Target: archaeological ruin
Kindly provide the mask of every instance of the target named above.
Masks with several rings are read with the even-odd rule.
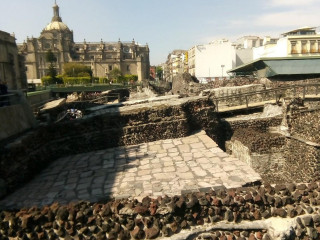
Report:
[[[320,239],[320,141],[319,128],[320,124],[319,79],[290,82],[286,82],[239,78],[227,81],[223,80],[204,85],[192,80],[189,76],[178,76],[167,95],[157,96],[152,85],[137,92],[130,92],[130,97],[111,104],[79,104],[75,106],[83,112],[82,118],[66,121],[55,121],[65,105],[59,105],[43,110],[41,121],[36,127],[2,140],[0,146],[0,239],[266,239]]]

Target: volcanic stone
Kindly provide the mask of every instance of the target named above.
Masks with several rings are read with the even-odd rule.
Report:
[[[144,239],[144,235],[145,235],[144,231],[142,230],[137,226],[130,232],[130,233],[133,238],[136,239]]]
[[[302,218],[302,222],[304,225],[305,226],[309,226],[307,227],[313,226],[313,221],[312,216],[306,216]]]

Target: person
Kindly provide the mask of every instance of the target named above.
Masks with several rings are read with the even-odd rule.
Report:
[[[4,106],[8,106],[9,104],[9,98],[7,97],[1,97],[1,95],[7,95],[8,93],[8,88],[5,82],[0,80],[0,107]]]

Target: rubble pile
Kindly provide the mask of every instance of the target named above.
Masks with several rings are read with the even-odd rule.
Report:
[[[216,79],[207,84],[208,86],[208,88],[214,88],[229,87],[240,86],[254,84],[258,84],[260,83],[258,79],[257,78],[243,77],[234,77],[236,78],[226,79]]]
[[[178,94],[188,96],[194,96],[199,94],[202,88],[205,88],[205,85],[199,84],[199,81],[195,77],[188,73],[182,73],[184,74],[179,74],[173,77],[172,83],[172,87],[171,92],[174,94]]]
[[[38,239],[144,239],[154,239],[158,237],[169,237],[180,232],[184,229],[189,229],[191,233],[195,226],[214,226],[215,223],[222,222],[228,223],[229,229],[222,231],[217,230],[210,233],[213,239],[250,239],[272,239],[273,235],[268,229],[257,229],[253,231],[244,230],[236,231],[238,224],[244,221],[254,222],[275,217],[285,219],[295,218],[296,225],[291,226],[289,234],[284,227],[281,239],[318,239],[320,235],[320,188],[319,183],[313,182],[308,184],[268,185],[225,190],[223,189],[212,190],[208,193],[200,192],[171,197],[166,196],[155,199],[145,197],[139,201],[135,199],[128,199],[114,200],[104,203],[77,202],[64,205],[54,204],[40,208],[35,207],[27,209],[15,210],[4,210],[0,212],[0,233],[3,238]]]

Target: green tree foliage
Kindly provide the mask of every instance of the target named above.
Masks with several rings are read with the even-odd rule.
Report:
[[[91,68],[82,64],[76,63],[65,63],[63,67],[64,72],[64,76],[69,77],[92,77],[92,72]]]
[[[56,56],[54,54],[51,50],[48,50],[46,53],[45,60],[46,58],[46,61],[52,64],[54,64],[57,60]]]
[[[121,72],[120,69],[116,68],[115,67],[112,71],[111,69],[110,75],[110,79],[114,82],[118,82],[118,83],[122,82],[123,78],[122,80],[123,77]]]
[[[138,76],[136,75],[131,75],[127,74],[124,76],[127,82],[132,82],[130,83],[135,82],[138,80]]]
[[[160,79],[158,80],[162,80],[163,76],[163,70],[161,66],[157,66],[156,69],[156,76]]]
[[[51,77],[53,81],[54,82],[55,82],[57,74],[55,63],[56,63],[57,59],[53,52],[50,50],[49,49],[46,53],[45,58],[47,63],[48,61],[49,65],[47,72],[47,75]]]
[[[115,68],[110,72],[110,79],[114,82],[118,83],[122,83],[124,84],[129,82],[132,83],[137,81],[138,80],[138,76],[136,75],[129,75],[131,74],[122,75],[122,74],[120,70],[121,69]]]

